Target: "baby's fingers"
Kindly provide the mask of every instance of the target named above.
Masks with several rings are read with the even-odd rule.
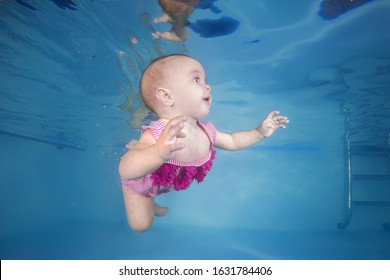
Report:
[[[172,153],[182,149],[186,146],[185,145],[184,143],[171,143],[173,144],[169,144],[169,151],[172,152]]]
[[[277,111],[273,111],[271,112],[267,115],[266,119],[273,119],[275,115],[279,114],[281,112]]]
[[[286,128],[285,124],[289,123],[289,121],[287,117],[285,116],[275,116],[275,115],[271,118],[274,129],[281,128]],[[274,113],[279,113],[278,111],[274,111],[268,116],[270,116]]]
[[[274,120],[278,121],[276,122],[288,123],[289,121],[287,117],[285,116],[277,116],[273,118],[275,119]]]
[[[181,131],[184,127],[186,119],[182,116],[180,116],[174,118],[168,122],[166,128],[165,127],[166,132],[164,136],[165,136],[167,141],[173,141],[177,138],[183,138],[187,135],[182,131]]]
[[[278,128],[285,128],[287,127],[283,124],[285,124],[289,123],[289,121],[287,117],[281,116],[277,116],[279,117],[274,117],[275,124],[276,124]]]

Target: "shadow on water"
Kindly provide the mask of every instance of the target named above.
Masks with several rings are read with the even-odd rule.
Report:
[[[198,33],[201,37],[208,38],[228,35],[236,31],[240,24],[238,21],[230,17],[225,16],[215,20],[209,19],[196,20],[195,22],[190,22],[189,26],[194,32]]]

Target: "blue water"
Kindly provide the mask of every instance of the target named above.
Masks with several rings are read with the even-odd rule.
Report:
[[[390,259],[390,183],[390,32],[390,0],[359,1],[270,0],[206,1],[191,15],[188,41],[176,43],[153,39],[150,34],[153,30],[166,31],[170,25],[151,23],[162,11],[155,0],[35,1],[0,1],[0,155],[0,259]],[[130,139],[139,138],[139,127],[151,118],[139,99],[138,82],[144,67],[154,58],[169,53],[184,53],[195,57],[204,65],[213,95],[213,106],[208,117],[219,130],[227,132],[255,128],[270,110],[278,109],[291,120],[288,127],[253,147],[239,152],[218,151],[213,170],[202,185],[193,185],[188,191],[165,194],[157,202],[170,208],[169,216],[156,219],[151,230],[143,234],[132,233],[126,222],[117,167],[125,145]],[[355,200],[381,202],[348,208],[348,188],[352,185]],[[131,43],[137,37],[138,44]]]

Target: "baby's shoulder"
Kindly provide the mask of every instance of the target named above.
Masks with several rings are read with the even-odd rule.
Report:
[[[138,142],[139,146],[149,146],[155,144],[156,142],[155,138],[152,131],[149,129],[145,129],[147,130],[143,131]]]
[[[204,122],[201,122],[199,123],[203,128],[206,132],[213,143],[215,142],[217,131],[216,127],[210,122],[208,121]]]
[[[159,120],[151,122],[148,126],[142,126],[142,134],[145,134],[143,133],[148,132],[152,134],[155,139],[158,139],[162,131],[165,129],[166,125],[163,121],[162,121]]]

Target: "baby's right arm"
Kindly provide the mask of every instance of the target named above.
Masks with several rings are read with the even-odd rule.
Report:
[[[185,137],[185,134],[181,131],[184,127],[185,117],[180,116],[174,118],[168,122],[157,141],[154,138],[150,130],[145,131],[141,136],[140,140],[123,156],[119,165],[119,172],[122,177],[127,180],[136,179],[147,175],[159,167],[166,161],[172,159],[175,151],[185,148],[183,143],[177,143],[177,139]]]

